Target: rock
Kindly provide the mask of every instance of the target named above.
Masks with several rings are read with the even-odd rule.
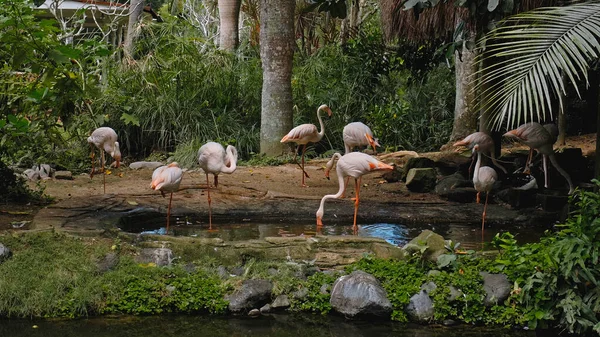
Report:
[[[39,173],[40,179],[45,180],[51,179],[53,170],[48,164],[40,164],[39,167]]]
[[[433,302],[425,291],[421,290],[418,294],[413,295],[410,299],[409,304],[405,307],[405,311],[410,320],[419,323],[427,323],[433,319],[434,315],[434,309]]]
[[[112,252],[111,252],[107,254],[97,263],[97,268],[99,273],[104,273],[113,269],[118,265],[119,261],[119,257],[116,253]]]
[[[271,305],[267,304],[266,304],[260,308],[260,312],[261,314],[270,313],[272,308]]]
[[[328,284],[323,284],[320,288],[320,294],[326,295],[330,294],[330,285]]]
[[[250,310],[254,308],[261,307],[270,302],[273,286],[271,282],[267,280],[247,280],[242,283],[241,288],[224,298],[229,301],[229,310],[234,313]]]
[[[330,304],[334,310],[349,317],[362,316],[376,316],[385,318],[389,317],[392,311],[392,306],[385,291],[375,277],[363,271],[355,271],[348,275],[342,276],[334,282],[331,294]]]
[[[467,180],[461,173],[457,172],[453,174],[442,178],[437,183],[434,190],[441,197],[453,201],[465,203],[472,202],[476,195],[476,191],[473,187],[472,181]]]
[[[434,168],[435,166],[435,162],[431,159],[424,157],[411,157],[413,158],[409,158],[405,165],[404,164],[402,175],[402,180],[404,180],[405,181],[409,171],[414,168]]]
[[[235,267],[231,269],[230,273],[234,276],[241,276],[245,273],[245,269],[243,267],[239,266],[240,267]]]
[[[444,321],[443,319],[442,325],[447,326],[453,326],[458,325],[458,322],[454,320],[450,319],[445,319]]]
[[[383,173],[382,176],[383,179],[390,183],[393,182],[397,182],[402,180],[403,176],[403,174],[400,168],[395,164],[393,164],[393,170]]]
[[[271,309],[276,310],[281,310],[286,309],[290,307],[290,302],[287,295],[279,295],[271,304]]]
[[[171,249],[165,248],[143,248],[140,254],[136,259],[137,262],[142,263],[153,263],[157,266],[170,266],[172,262],[173,258],[173,254]]]
[[[419,289],[425,291],[426,294],[430,294],[432,292],[437,289],[437,285],[434,282],[430,281],[430,282],[423,284]]]
[[[320,272],[320,268],[316,266],[310,266],[305,269],[304,274],[306,277],[311,276],[318,272]]]
[[[512,285],[505,274],[492,274],[485,272],[480,272],[480,274],[483,278],[483,287],[486,293],[486,296],[484,300],[484,305],[491,306],[502,302],[507,299],[510,294],[511,289]]]
[[[459,298],[463,296],[463,292],[459,289],[453,286],[451,286],[449,287],[450,291],[450,294],[447,301],[452,302]]]
[[[439,255],[444,254],[446,251],[444,238],[438,234],[435,233],[429,230],[425,230],[403,247],[403,248],[408,254],[419,253],[419,255],[423,247],[427,247],[422,254],[422,258],[430,261],[437,264],[437,259]]]
[[[149,169],[153,170],[159,167],[164,165],[163,163],[159,162],[152,162],[140,161],[138,162],[134,162],[129,165],[129,168],[134,170],[141,169]]]
[[[406,179],[406,187],[412,192],[428,192],[434,190],[436,185],[437,177],[436,170],[433,168],[414,168],[409,170]]]
[[[496,197],[503,202],[509,205],[515,209],[520,209],[524,208],[533,207],[536,205],[536,197],[537,191],[532,189],[528,190],[523,190],[515,188],[508,188],[500,191],[496,193]]]
[[[63,180],[73,180],[73,176],[71,171],[56,171],[54,175],[55,180],[56,179]]]
[[[261,315],[261,311],[258,309],[255,308],[253,309],[248,312],[248,316],[253,317],[257,317]]]
[[[1,263],[9,259],[12,255],[12,253],[10,249],[2,244],[1,242],[0,245],[0,263]]]
[[[308,295],[308,291],[309,292],[307,288],[302,288],[292,293],[292,297],[295,299],[300,300],[304,299]]]
[[[267,271],[267,273],[271,276],[275,276],[279,274],[279,271],[277,269],[273,268],[269,268]]]
[[[23,177],[28,180],[31,181],[36,181],[40,179],[40,177],[39,172],[37,168],[33,169],[28,169],[23,172]]]

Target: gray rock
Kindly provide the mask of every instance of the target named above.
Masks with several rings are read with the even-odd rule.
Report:
[[[39,173],[40,179],[45,180],[51,179],[52,177],[53,169],[47,164],[40,164],[39,167]]]
[[[118,265],[119,261],[119,255],[113,252],[111,252],[107,254],[97,263],[97,268],[99,273],[104,273],[115,268]]]
[[[240,267],[235,267],[230,270],[231,275],[237,276],[241,276],[245,273],[245,269],[243,267],[239,266]]]
[[[404,176],[400,168],[395,164],[392,165],[394,169],[390,171],[388,171],[382,174],[382,178],[388,182],[397,182],[402,180]]]
[[[217,274],[220,278],[224,280],[229,278],[230,276],[229,271],[228,273],[227,268],[221,265],[217,267]]]
[[[326,295],[330,294],[330,288],[331,288],[330,284],[323,284],[320,288],[320,294]]]
[[[136,259],[137,262],[142,263],[153,263],[159,266],[170,266],[173,260],[173,254],[171,249],[165,248],[142,248],[140,255]]]
[[[427,323],[433,319],[434,315],[434,307],[432,301],[425,291],[421,290],[418,294],[413,295],[410,299],[409,304],[406,306],[405,311],[410,320],[419,323]]]
[[[276,310],[281,310],[286,309],[290,307],[290,302],[287,295],[279,295],[271,304],[271,309]]]
[[[257,317],[261,315],[261,311],[260,310],[255,308],[256,309],[253,309],[248,312],[248,316],[253,317]]]
[[[453,286],[451,286],[449,287],[450,291],[450,294],[447,301],[452,302],[459,298],[463,296],[463,292],[459,289]]]
[[[445,326],[453,326],[458,325],[458,322],[454,320],[450,319],[447,319],[442,322],[442,324]]]
[[[154,162],[138,161],[140,162],[135,162],[130,164],[128,168],[136,170],[139,169],[149,169],[153,170],[159,167],[164,165],[163,163],[159,162]]]
[[[446,252],[445,241],[443,237],[429,230],[424,230],[423,232],[413,239],[407,244],[403,248],[407,253],[411,254],[415,253],[420,254],[423,249],[425,249],[422,253],[422,258],[430,261],[436,264],[438,256]]]
[[[505,274],[492,274],[485,272],[480,272],[480,274],[483,278],[483,287],[486,294],[484,301],[484,305],[488,306],[492,306],[498,303],[500,303],[507,299],[510,294],[511,289],[512,285]]]
[[[292,293],[292,297],[295,299],[300,300],[305,299],[309,292],[307,288],[302,288]]]
[[[54,175],[55,180],[56,179],[63,180],[73,180],[73,176],[71,171],[56,171]]]
[[[406,180],[409,171],[414,168],[434,168],[436,163],[432,160],[428,158],[424,157],[411,157],[413,158],[409,158],[403,168],[402,180]]]
[[[1,242],[0,244],[0,263],[4,262],[4,261],[9,259],[12,255],[12,253],[10,249],[2,244]]]
[[[270,276],[274,276],[280,273],[279,272],[277,269],[273,268],[269,268],[267,271],[267,272]]]
[[[23,177],[28,180],[31,181],[36,181],[40,179],[39,170],[36,168],[31,168],[33,169],[28,169],[23,172]]]
[[[330,303],[333,309],[342,314],[349,317],[362,316],[366,315],[370,316],[389,317],[392,311],[392,306],[385,291],[376,278],[368,273],[361,271],[355,271],[350,274],[341,277],[335,281],[332,289]]]
[[[455,201],[465,203],[473,201],[476,194],[476,190],[473,187],[472,181],[467,180],[461,173],[457,172],[453,174],[442,178],[437,183],[435,187],[435,191],[440,197],[445,198],[451,201]]]
[[[430,282],[423,284],[419,289],[425,291],[426,294],[429,294],[433,292],[433,291],[437,289],[437,285],[434,282],[430,281]]]
[[[261,314],[270,313],[272,308],[270,304],[266,304],[260,308],[260,312]]]
[[[241,288],[229,295],[224,298],[229,301],[229,310],[234,313],[250,310],[254,308],[259,308],[270,302],[273,286],[271,282],[267,280],[245,280],[242,284]]]
[[[436,184],[437,180],[437,174],[435,168],[413,168],[408,171],[406,178],[406,187],[412,192],[429,192],[435,189]]]

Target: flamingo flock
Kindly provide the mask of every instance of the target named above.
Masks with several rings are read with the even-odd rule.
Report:
[[[351,152],[356,147],[371,146],[375,154],[379,143],[368,126],[360,122],[352,122],[343,128],[343,138],[346,154],[334,153],[325,168],[325,177],[329,179],[330,171],[336,167],[339,188],[337,193],[324,195],[321,200],[316,215],[317,230],[322,227],[326,201],[330,199],[343,198],[349,179],[355,178],[353,230],[357,234],[357,217],[360,200],[361,176],[374,172],[394,170],[393,166],[385,163],[372,156],[362,152]],[[477,192],[476,202],[480,203],[480,193],[486,193],[482,217],[482,234],[484,230],[489,194],[498,178],[498,174],[494,168],[482,165],[482,156],[490,157],[494,165],[507,174],[507,170],[497,162],[492,137],[482,132],[476,132],[455,143],[454,146],[464,146],[472,150],[475,167],[473,171],[473,184]],[[212,173],[214,189],[218,187],[218,177],[220,173],[231,174],[235,172],[237,166],[238,154],[235,146],[229,145],[225,148],[217,142],[208,142],[200,147],[197,158],[199,164],[206,176],[206,186],[209,215],[209,230],[212,230],[212,201],[210,192],[211,188],[208,175]],[[570,186],[569,194],[573,193],[574,187],[569,175],[559,166],[553,152],[552,146],[557,136],[554,128],[534,123],[527,123],[514,130],[509,131],[503,136],[516,139],[531,148],[527,168],[534,149],[543,155],[545,186],[548,187],[547,170],[547,158],[564,177]],[[321,105],[317,110],[317,116],[320,126],[320,132],[314,124],[303,124],[294,128],[281,139],[282,143],[294,143],[301,147],[301,164],[297,162],[297,150],[293,160],[301,170],[301,187],[307,188],[305,178],[310,178],[305,169],[305,154],[308,143],[318,143],[325,136],[325,127],[321,115],[322,110],[331,116],[333,111],[326,105]],[[94,162],[94,147],[100,150],[101,158],[101,171],[106,175],[105,151],[115,160],[114,165],[118,168],[122,159],[116,132],[108,127],[100,127],[92,132],[87,140],[91,147],[92,169],[89,178],[93,178],[95,171]],[[166,193],[170,193],[166,223],[168,234],[173,193],[178,191],[183,177],[183,171],[176,162],[156,168],[153,173],[150,187],[160,192],[164,198]],[[104,192],[106,192],[105,180],[103,180]],[[473,162],[469,168],[470,177]]]

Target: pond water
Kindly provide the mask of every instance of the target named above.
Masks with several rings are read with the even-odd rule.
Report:
[[[452,241],[461,243],[462,248],[471,249],[477,249],[490,242],[497,233],[509,231],[514,235],[519,243],[536,242],[544,232],[538,228],[510,227],[494,227],[486,228],[482,236],[480,223],[475,224],[455,223],[410,223],[406,224],[386,223],[370,223],[368,224],[358,224],[358,236],[382,238],[394,245],[402,246],[424,230],[429,229]],[[316,235],[316,227],[314,222],[306,223],[291,220],[284,222],[260,223],[248,221],[213,224],[213,230],[208,230],[208,224],[205,223],[206,219],[200,219],[193,216],[172,217],[168,235],[208,238],[220,238],[227,241],[236,241],[277,236],[295,236]],[[120,229],[127,232],[147,234],[166,234],[166,219],[160,215],[139,214],[121,218],[118,225]],[[352,225],[344,225],[330,222],[320,229],[319,234],[324,235],[353,235]]]
[[[321,336],[334,337],[389,336],[404,337],[507,337],[511,336],[518,337],[553,336],[547,332],[539,333],[532,331],[498,328],[475,327],[470,325],[459,325],[454,327],[409,325],[392,322],[349,321],[337,316],[301,315],[282,315],[263,316],[257,318],[239,317],[181,316],[134,317],[98,318],[75,320],[0,320],[0,336],[21,337],[164,337],[172,336],[183,337],[199,336],[226,337],[258,336],[263,337],[304,336],[317,337]]]

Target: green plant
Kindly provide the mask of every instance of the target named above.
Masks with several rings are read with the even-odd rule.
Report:
[[[329,313],[332,308],[330,302],[330,296],[331,286],[337,277],[319,272],[308,277],[305,281],[301,281],[296,288],[306,288],[308,291],[307,295],[301,299],[292,301],[291,305],[293,310],[299,310],[322,314],[323,315]],[[321,290],[324,285],[329,286],[328,292],[322,292]]]

